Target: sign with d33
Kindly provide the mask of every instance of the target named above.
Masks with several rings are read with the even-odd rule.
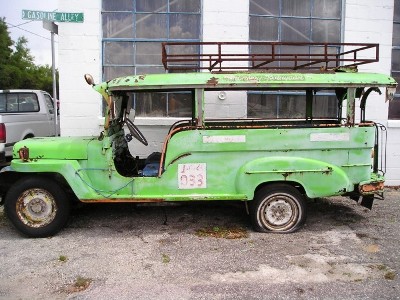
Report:
[[[40,11],[26,10],[22,10],[22,19],[35,20],[42,21],[40,20],[45,20],[53,22],[67,22],[82,23],[84,20],[84,15],[83,13],[61,12],[57,12],[53,11],[53,12]]]

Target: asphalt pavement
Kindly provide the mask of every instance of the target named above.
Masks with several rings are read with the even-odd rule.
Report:
[[[188,203],[169,205],[96,204],[80,205],[74,209],[67,227],[53,238],[29,239],[22,236],[11,226],[0,207],[0,299],[350,299],[400,299],[400,244],[399,239],[400,191],[391,189],[386,192],[386,200],[376,202],[371,212],[351,200],[339,197],[308,201],[308,221],[300,231],[290,234],[268,234],[254,232],[242,204],[226,202]]]

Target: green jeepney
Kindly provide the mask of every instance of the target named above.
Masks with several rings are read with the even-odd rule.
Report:
[[[378,160],[380,149],[378,134],[381,126],[365,119],[365,107],[374,92],[386,92],[387,100],[392,97],[397,83],[388,75],[357,72],[356,65],[371,62],[366,59],[359,59],[357,54],[366,48],[378,50],[377,45],[358,45],[352,50],[331,55],[328,47],[344,47],[349,45],[322,45],[319,56],[280,56],[273,53],[232,57],[219,52],[215,55],[168,54],[168,44],[163,44],[163,63],[170,73],[126,76],[96,85],[90,75],[85,75],[86,81],[103,96],[105,105],[104,130],[96,137],[70,137],[34,138],[21,141],[14,146],[12,164],[0,173],[0,194],[4,202],[6,214],[18,230],[28,236],[41,237],[55,234],[66,224],[72,201],[91,202],[141,202],[233,200],[242,201],[248,210],[254,229],[263,232],[294,232],[306,221],[306,199],[340,195],[347,196],[371,209],[374,198],[383,196],[384,182],[382,163]],[[147,146],[146,138],[134,122],[134,101],[142,93],[149,95],[156,93],[179,93],[185,95],[184,100],[190,102],[191,116],[173,124],[165,138],[163,148],[145,157],[140,157],[127,145],[133,138]],[[273,95],[296,92],[303,97],[304,111],[284,118],[262,116],[227,118],[208,118],[207,99],[209,92],[222,98],[239,90],[246,99],[249,94]],[[318,94],[335,96],[334,113],[328,116],[314,116],[315,106],[324,98]],[[224,62],[245,61],[247,70],[231,70],[230,66],[224,68]],[[209,69],[205,72],[186,72],[193,67],[194,56],[198,62],[197,69]],[[290,67],[278,67],[289,62],[295,63]],[[267,68],[271,61],[279,65]],[[175,42],[174,47],[183,46]]]

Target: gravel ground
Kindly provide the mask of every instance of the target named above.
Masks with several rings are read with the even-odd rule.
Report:
[[[240,203],[197,203],[162,206],[158,205],[100,204],[81,205],[74,209],[67,227],[53,238],[31,239],[20,236],[6,219],[0,206],[0,299],[322,299],[400,299],[400,244],[399,239],[400,191],[393,189],[386,191],[386,201],[376,201],[372,212],[349,200],[340,197],[308,202],[308,218],[304,228],[294,234],[266,234],[253,232],[243,208]]]

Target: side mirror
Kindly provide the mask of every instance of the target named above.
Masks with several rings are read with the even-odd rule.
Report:
[[[93,86],[95,85],[94,80],[92,76],[93,75],[87,74],[84,75],[85,80],[89,85]]]

